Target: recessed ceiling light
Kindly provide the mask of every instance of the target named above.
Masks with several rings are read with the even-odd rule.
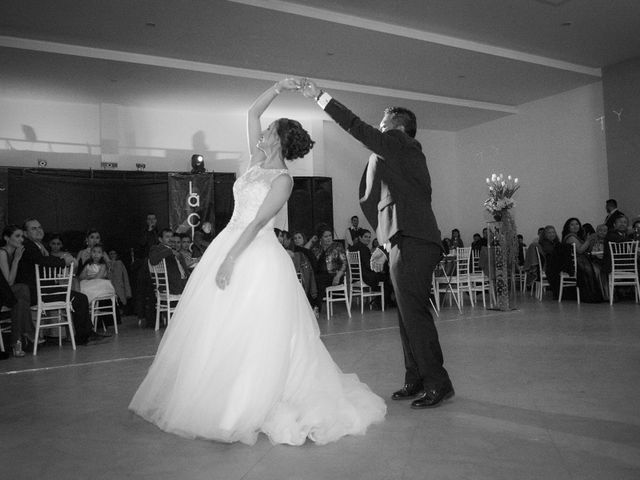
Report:
[[[152,27],[150,28],[156,27],[156,24],[153,22],[148,22],[144,24],[148,27]]]
[[[327,51],[327,56],[334,56],[335,54],[335,52],[329,51],[328,53]]]
[[[460,79],[466,79],[466,75],[458,75],[457,78]]]
[[[570,27],[574,24],[573,23],[572,21],[568,21],[561,23],[561,26],[566,27]]]

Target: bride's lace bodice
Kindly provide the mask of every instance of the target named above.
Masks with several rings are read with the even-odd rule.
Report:
[[[234,200],[235,204],[233,214],[226,228],[245,228],[255,217],[258,211],[271,188],[271,184],[275,178],[282,174],[288,174],[288,170],[284,169],[267,169],[263,168],[259,165],[254,165],[235,181],[233,188]],[[267,224],[263,229],[273,230],[275,216]]]

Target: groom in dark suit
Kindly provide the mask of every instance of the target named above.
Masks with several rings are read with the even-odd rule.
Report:
[[[360,186],[360,203],[366,218],[376,230],[378,240],[388,253],[391,278],[398,306],[399,326],[405,361],[405,385],[391,396],[395,400],[418,398],[410,406],[417,409],[435,407],[454,395],[454,389],[443,364],[443,356],[434,322],[429,309],[429,296],[432,273],[441,256],[441,236],[431,206],[431,181],[420,143],[415,140],[416,128],[415,115],[407,109],[396,107],[386,109],[378,130],[366,124],[346,107],[318,88],[313,81],[304,80],[302,89],[305,96],[315,99],[319,106],[346,131],[373,152],[363,175]],[[371,258],[372,269],[380,271],[388,258],[378,249]]]

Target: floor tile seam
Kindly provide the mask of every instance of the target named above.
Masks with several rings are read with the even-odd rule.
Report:
[[[72,367],[92,366],[95,365],[144,359],[154,358],[155,355],[144,355],[146,356],[127,357],[115,358],[117,359],[100,360],[91,362],[71,363],[46,367],[32,368],[20,370],[15,370],[4,372],[0,372],[0,376],[5,376],[17,374],[42,372],[46,371],[55,370]]]

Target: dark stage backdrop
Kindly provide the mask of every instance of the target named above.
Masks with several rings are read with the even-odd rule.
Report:
[[[169,225],[168,173],[164,172],[136,172],[41,169],[25,169],[11,168],[8,172],[8,222],[22,224],[26,218],[33,217],[38,219],[47,233],[61,233],[67,250],[74,252],[82,248],[86,231],[90,228],[98,229],[107,248],[117,250],[124,259],[128,260],[130,249],[135,248],[145,227],[146,214],[153,213],[157,214],[159,228],[163,228]],[[230,177],[235,174],[221,174],[222,185],[216,196],[230,195],[231,199],[221,201],[221,207],[230,208],[229,212],[216,210],[216,217],[229,220],[233,206]],[[217,184],[217,174],[213,174]]]

